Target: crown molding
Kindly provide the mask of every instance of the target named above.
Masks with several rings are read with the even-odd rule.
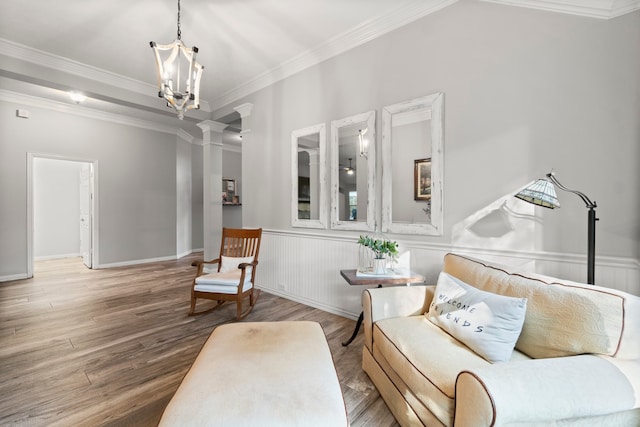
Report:
[[[397,9],[389,14],[369,20],[354,28],[330,39],[316,47],[301,54],[225,93],[211,102],[201,100],[201,110],[209,113],[315,65],[374,39],[457,2],[459,0],[417,0],[405,6]],[[66,58],[0,38],[0,54],[71,74],[87,78],[144,95],[157,92],[154,85],[91,66]],[[487,2],[603,19],[611,19],[640,9],[640,0],[479,0]]]
[[[0,37],[0,54],[27,62],[73,75],[85,78],[147,96],[151,94],[157,95],[157,86],[108,71],[60,56],[24,45]],[[201,110],[211,113],[209,102],[201,100],[200,105]]]
[[[439,10],[457,2],[459,0],[417,0],[406,6],[397,9],[392,13],[367,21],[352,29],[336,36],[324,42],[315,48],[305,52],[229,91],[211,102],[211,108],[215,110],[238,100],[248,95],[293,75],[301,71],[356,47]]]
[[[640,9],[640,0],[480,0],[488,2],[523,7],[589,17],[603,19],[611,19]]]
[[[242,149],[241,145],[226,143],[224,143],[222,148],[224,152],[225,151],[238,153],[242,153]]]
[[[178,129],[176,133],[178,138],[179,138],[188,143],[193,144],[197,144],[196,140],[197,139],[190,134],[182,129]]]
[[[211,102],[211,108],[215,110],[238,100],[257,91],[328,59],[365,43],[457,2],[459,0],[419,0],[397,10],[391,14],[378,17],[360,25],[327,41],[315,48],[305,52],[241,85],[227,92]],[[640,9],[640,0],[480,0],[483,1],[570,14],[605,19],[610,19]]]
[[[30,106],[84,117],[129,126],[180,136],[185,134],[177,134],[181,129],[160,123],[149,121],[97,110],[38,97],[0,89],[0,101],[8,102],[16,104]]]

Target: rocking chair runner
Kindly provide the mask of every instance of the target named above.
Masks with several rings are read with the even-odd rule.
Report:
[[[202,314],[213,310],[219,307],[227,301],[235,301],[237,305],[237,320],[241,320],[249,314],[253,308],[259,295],[259,290],[255,290],[255,277],[262,232],[262,228],[256,229],[239,229],[223,228],[220,253],[220,257],[210,261],[198,261],[194,263],[198,269],[192,285],[191,296],[191,303],[189,315]],[[195,308],[197,298],[209,299],[218,302],[212,308],[196,313]],[[249,308],[243,312],[242,307],[243,301],[249,297]],[[207,266],[217,264],[217,271],[211,272]]]

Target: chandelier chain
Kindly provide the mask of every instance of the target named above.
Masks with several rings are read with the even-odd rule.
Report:
[[[180,40],[181,40],[181,28],[180,24],[181,8],[181,4],[180,0],[178,0],[178,4],[177,23],[177,39]]]

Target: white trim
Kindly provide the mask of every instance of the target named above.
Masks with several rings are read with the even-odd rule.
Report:
[[[376,183],[376,110],[369,111],[331,122],[330,169],[331,178],[330,195],[330,224],[332,229],[363,231],[376,231],[376,221],[377,192]],[[368,145],[367,164],[366,190],[367,198],[366,221],[340,221],[340,167],[339,163],[340,145],[340,128],[350,126],[359,123],[366,123],[366,127],[369,131],[367,138],[372,142]]]
[[[192,135],[182,129],[178,129],[176,133],[177,137],[188,143],[193,144],[195,139]]]
[[[179,259],[191,254],[192,252],[193,254],[194,250],[187,250],[181,253],[176,254],[175,259]]]
[[[640,9],[640,0],[480,0],[482,1],[513,6],[523,7],[541,10],[602,19],[611,19]]]
[[[315,308],[334,314],[354,320],[357,320],[358,315],[346,310],[311,299],[302,297],[275,289],[265,287],[261,287],[256,283],[256,288],[277,296]]]
[[[397,9],[391,13],[374,18],[328,40],[316,47],[300,54],[272,69],[265,72],[211,101],[211,109],[216,110],[299,72],[381,36],[457,2],[459,0],[417,0],[405,6]]]
[[[11,281],[28,279],[29,278],[33,276],[28,276],[27,274],[21,273],[22,274],[10,275],[0,276],[0,282],[6,282]]]
[[[33,170],[34,160],[38,158],[79,162],[92,164],[93,181],[92,196],[91,204],[92,226],[91,252],[92,254],[92,264],[94,269],[99,259],[99,208],[99,181],[98,160],[44,153],[27,152],[27,204],[26,208],[27,226],[27,277],[33,277],[33,267],[34,257],[33,253],[34,239],[33,190]]]
[[[422,97],[383,107],[382,112],[382,165],[381,232],[386,233],[415,234],[440,236],[444,234],[444,152],[443,92],[437,92]],[[392,186],[393,177],[392,162],[393,143],[392,138],[394,123],[393,117],[398,114],[406,114],[410,112],[410,117],[430,117],[431,151],[431,170],[432,182],[431,214],[428,222],[422,223],[402,223],[393,221],[393,205]],[[429,110],[428,114],[418,114],[413,110]]]
[[[173,255],[171,256],[158,257],[154,258],[142,259],[126,261],[119,262],[94,265],[94,268],[101,269],[120,267],[157,262],[164,261],[176,260],[178,255]]]
[[[50,255],[46,256],[34,257],[35,262],[36,261],[44,261],[49,260],[56,259],[75,258],[80,257],[83,255],[80,253],[70,253],[68,254],[62,254]]]
[[[0,38],[0,54],[38,65],[96,81],[132,92],[144,95],[150,98],[157,98],[158,89],[155,85],[141,81],[92,66],[28,46],[17,43],[8,39]],[[208,102],[200,99],[200,109],[209,113],[211,110]]]
[[[242,147],[238,145],[232,144],[226,143],[228,144],[223,144],[223,148],[222,146],[223,151],[226,151],[238,153],[242,153]]]
[[[581,263],[586,265],[586,254],[564,253],[541,251],[528,251],[508,249],[504,250],[481,247],[465,246],[434,242],[403,240],[410,237],[399,234],[386,233],[394,239],[402,241],[403,245],[413,249],[430,250],[463,254],[476,257],[480,255],[515,258],[527,260],[551,261],[569,263]],[[268,235],[313,239],[352,243],[355,245],[358,237],[354,235],[336,234],[321,231],[317,233],[293,230],[263,229],[263,234]],[[596,264],[600,266],[640,269],[640,261],[633,258],[596,255]]]
[[[357,236],[324,232],[317,234],[292,230],[263,230],[263,244],[266,256],[262,257],[257,286],[271,293],[331,312],[353,317],[361,312],[360,297],[363,287],[349,286],[340,278],[339,270],[355,268],[358,261]],[[450,252],[513,267],[521,271],[585,283],[586,273],[586,255],[514,250],[501,250],[455,246],[451,244],[429,243],[411,236],[388,236],[399,242],[401,253],[410,256],[411,269],[424,276],[426,284],[435,284],[441,269],[444,255]],[[596,260],[596,284],[640,296],[640,262],[634,259],[618,257],[598,256]],[[281,259],[296,259],[289,267],[282,269]]]
[[[177,128],[159,123],[106,112],[95,110],[77,105],[74,105],[38,97],[0,89],[0,101],[8,102],[36,107],[79,116],[129,126],[176,135],[178,131]]]
[[[377,17],[332,38],[314,48],[300,54],[238,86],[226,92],[210,102],[200,99],[200,109],[209,113],[308,68],[356,47],[455,3],[459,0],[417,0],[405,6],[397,9],[391,13]],[[2,38],[0,38],[0,55],[4,55],[106,84],[151,97],[158,92],[155,85],[134,79],[43,51]],[[611,19],[640,9],[640,0],[480,0],[488,2],[603,19]]]
[[[293,130],[291,134],[291,223],[292,227],[301,227],[323,229],[327,227],[327,220],[328,212],[325,200],[327,188],[326,175],[326,127],[325,122],[300,129]],[[300,149],[298,145],[298,139],[307,136],[318,133],[318,148],[312,150],[317,151],[318,161],[318,219],[298,219],[298,152]]]

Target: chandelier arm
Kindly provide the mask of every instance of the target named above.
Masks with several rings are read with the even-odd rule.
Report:
[[[582,199],[586,206],[588,208],[592,209],[597,207],[596,203],[591,201],[585,194],[579,191],[570,189],[564,186],[560,183],[552,172],[547,174],[547,178],[561,189],[568,192],[578,195]]]

